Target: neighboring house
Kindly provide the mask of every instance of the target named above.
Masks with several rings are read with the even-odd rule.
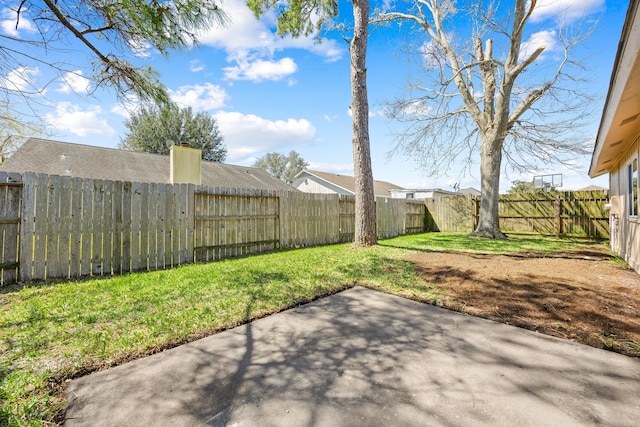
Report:
[[[292,184],[293,187],[304,192],[330,194],[355,195],[355,178],[351,176],[310,170],[303,170],[297,174]],[[391,190],[402,189],[402,187],[388,182],[374,180],[374,196],[391,197]]]
[[[640,272],[640,222],[638,212],[638,175],[640,152],[640,0],[631,0],[622,32],[611,78],[610,85],[590,165],[589,174],[592,178],[609,173],[611,208],[610,206],[611,248],[629,263],[636,271]]]
[[[441,189],[438,188],[434,189],[395,189],[391,190],[391,198],[414,199],[421,199],[430,198],[434,199],[452,196],[459,194],[454,192]]]
[[[463,195],[480,196],[480,191],[470,187],[455,192],[444,190],[438,188],[434,189],[395,189],[391,190],[392,198],[404,198],[427,199],[425,198],[435,199],[457,195]]]
[[[30,172],[76,177],[118,181],[166,183],[171,183],[174,172],[173,165],[180,167],[182,163],[173,160],[171,156],[98,147],[43,139],[30,138],[0,167],[0,171],[21,173]],[[200,184],[210,186],[271,190],[295,191],[292,187],[261,169],[223,164],[214,162],[201,161],[199,151],[191,148],[175,147],[192,156],[188,163],[182,165],[184,170],[190,174],[200,169]]]
[[[458,192],[459,194],[470,195],[474,197],[478,197],[481,196],[481,191],[478,190],[472,187],[468,187],[466,188],[460,189]]]

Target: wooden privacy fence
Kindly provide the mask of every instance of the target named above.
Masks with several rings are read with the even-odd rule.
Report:
[[[28,173],[23,175],[22,212],[19,253],[19,276],[21,281],[76,277],[91,275],[109,275],[141,270],[151,270],[169,267],[192,261],[193,257],[193,189],[186,185],[119,182],[75,178]]]
[[[500,224],[503,231],[507,232],[530,232],[544,234],[579,236],[602,238],[609,237],[609,214],[604,205],[609,202],[609,191],[590,191],[560,192],[554,191],[523,194],[511,194],[501,196],[499,206]]]
[[[604,238],[609,237],[609,215],[604,206],[609,200],[608,191],[579,191],[577,192],[542,192],[522,194],[502,195],[499,200],[499,217],[501,230],[508,233],[532,233],[562,236],[578,236]],[[445,198],[424,200],[427,208],[426,219],[426,231],[471,232],[477,225],[481,198],[468,196],[453,196]]]
[[[426,211],[426,230],[431,231],[454,232],[470,232],[475,228],[476,222],[475,214],[476,212],[476,199],[469,195],[461,195],[442,198],[430,199],[425,199]]]
[[[24,281],[106,275],[161,269],[188,263],[213,260],[269,251],[279,248],[293,248],[353,241],[355,218],[354,198],[347,196],[210,187],[182,184],[136,183],[86,179],[28,173],[21,175],[0,174],[0,285]],[[376,204],[378,236],[382,238],[423,231],[425,210],[423,201],[378,198]]]
[[[194,243],[195,261],[204,262],[255,253],[265,252],[276,249],[279,245],[279,216],[280,205],[278,196],[275,191],[270,191],[218,188],[199,188],[195,194],[195,239]]]

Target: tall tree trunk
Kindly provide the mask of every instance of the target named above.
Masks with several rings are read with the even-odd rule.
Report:
[[[366,79],[366,55],[368,36],[368,30],[369,0],[353,0],[354,26],[354,33],[350,45],[350,68],[352,99],[352,141],[355,182],[355,230],[354,245],[359,246],[369,246],[377,243],[375,201],[373,188],[368,121],[369,112]]]
[[[502,148],[503,140],[494,136],[482,137],[480,154],[481,160],[480,168],[481,170],[481,200],[478,225],[472,236],[496,239],[506,239],[506,235],[500,230],[498,204],[500,175],[502,155]]]

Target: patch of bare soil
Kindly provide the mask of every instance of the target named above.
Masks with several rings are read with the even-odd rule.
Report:
[[[477,316],[597,347],[615,351],[633,357],[640,357],[640,275],[627,267],[612,262],[612,257],[601,248],[594,246],[584,250],[541,256],[537,254],[499,255],[474,254],[455,252],[429,252],[413,254],[409,259],[424,278],[443,292],[442,303],[444,307]]]

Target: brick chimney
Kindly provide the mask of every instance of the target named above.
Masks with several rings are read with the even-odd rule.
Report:
[[[201,149],[189,148],[187,143],[182,143],[179,145],[174,145],[170,147],[170,183],[175,184],[192,184],[201,185]]]

